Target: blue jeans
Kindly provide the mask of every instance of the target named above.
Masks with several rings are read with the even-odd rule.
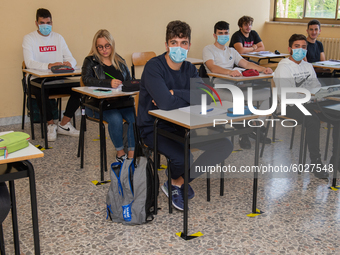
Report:
[[[103,120],[108,122],[108,129],[110,137],[117,151],[124,149],[123,138],[123,119],[129,124],[128,129],[127,135],[128,141],[128,151],[134,151],[135,144],[133,126],[134,121],[135,123],[134,108],[132,107],[128,107],[126,108],[115,109],[103,110]],[[99,113],[89,108],[85,107],[85,111],[88,116],[100,119],[99,118]]]

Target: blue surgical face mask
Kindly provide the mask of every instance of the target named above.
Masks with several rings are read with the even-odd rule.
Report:
[[[189,51],[181,47],[169,47],[169,55],[172,61],[176,63],[180,63],[184,61],[187,57],[187,52]]]
[[[52,25],[46,24],[41,24],[40,26],[39,24],[39,29],[40,33],[46,36],[50,34],[52,30]]]
[[[307,50],[302,48],[298,48],[296,49],[292,49],[293,53],[292,56],[295,61],[301,61],[305,56],[306,58]]]
[[[225,45],[229,40],[229,35],[218,35],[217,38],[217,42],[221,45]]]

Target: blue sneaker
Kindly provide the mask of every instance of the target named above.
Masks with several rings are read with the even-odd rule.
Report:
[[[184,201],[183,196],[182,189],[176,186],[172,185],[171,184],[172,194],[172,203],[175,208],[182,211],[184,210]],[[169,197],[168,187],[168,183],[167,180],[161,188],[163,192],[164,192],[167,197]]]
[[[194,191],[190,185],[189,183],[188,186],[188,199],[192,199],[195,195]],[[183,194],[184,192],[184,184],[183,183],[181,187]]]
[[[194,191],[190,185],[189,183],[188,186],[188,199],[192,199],[195,195]],[[184,194],[184,184],[182,184],[181,188]],[[168,171],[166,168],[166,175],[168,178]],[[194,179],[189,179],[189,182],[193,180]]]

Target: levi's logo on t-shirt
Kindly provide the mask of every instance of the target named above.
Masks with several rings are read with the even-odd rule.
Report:
[[[252,46],[254,43],[254,41],[248,42],[245,41],[244,43],[244,47],[252,47]]]
[[[56,45],[52,45],[50,46],[39,46],[39,51],[42,52],[49,52],[56,51]]]

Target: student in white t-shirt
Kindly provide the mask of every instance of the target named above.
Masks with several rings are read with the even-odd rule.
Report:
[[[238,66],[245,69],[254,69],[265,74],[270,74],[273,72],[271,68],[266,68],[243,59],[239,53],[233,48],[228,47],[224,45],[229,41],[229,24],[224,21],[218,21],[214,27],[214,35],[215,42],[211,45],[207,45],[203,50],[203,60],[207,73],[212,73],[225,74],[234,77],[242,76],[242,73],[238,69],[234,69],[234,65]],[[264,89],[253,89],[253,101],[261,101],[260,109],[264,110],[269,109],[270,88],[266,88]],[[245,149],[251,149],[251,144],[248,135],[246,134],[240,136],[239,141],[241,147]],[[223,100],[232,101],[232,93],[227,89],[216,89]],[[215,78],[213,81],[214,84],[225,83],[231,83],[223,79]],[[261,142],[271,143],[271,140],[262,134],[261,137]],[[255,138],[256,136],[253,132],[249,137]],[[244,90],[245,98],[247,93]],[[262,133],[266,130],[262,129]]]
[[[35,23],[38,29],[35,31],[28,34],[24,37],[22,45],[25,64],[26,68],[47,70],[54,66],[61,65],[66,65],[71,67],[75,67],[76,61],[73,57],[63,37],[59,34],[52,31],[52,17],[50,12],[46,9],[41,8],[37,10]],[[70,121],[80,104],[80,94],[75,92],[70,88],[63,88],[61,89],[50,89],[45,91],[46,109],[46,117],[48,125],[48,141],[55,141],[57,137],[57,133],[60,134],[78,137],[80,132],[71,125]],[[64,115],[61,121],[57,126],[54,122],[52,111],[48,98],[49,94],[69,94],[71,95],[68,101]],[[41,113],[42,100],[41,97],[41,89],[31,85],[31,92],[36,98]]]
[[[282,97],[280,92],[282,87],[294,88],[298,87],[303,88],[315,93],[321,86],[318,80],[312,64],[309,63],[303,60],[307,53],[307,38],[301,34],[293,34],[289,40],[289,45],[288,49],[290,53],[290,57],[280,61],[274,73],[274,81],[277,88],[279,97]],[[320,120],[329,122],[321,112],[316,112],[312,103],[308,103],[303,106],[312,114],[304,116],[297,106],[293,104],[286,107],[286,116],[294,119],[301,123],[305,116],[306,138],[312,166],[311,166],[310,170],[317,178],[328,178],[328,173],[322,164],[320,150]],[[331,122],[333,125],[333,141],[336,141],[339,133],[339,122]],[[302,98],[306,95],[297,93],[287,93],[287,98]],[[333,165],[336,156],[333,154],[331,162]],[[333,153],[335,149],[335,142],[333,142]],[[322,172],[318,170],[322,168]]]

